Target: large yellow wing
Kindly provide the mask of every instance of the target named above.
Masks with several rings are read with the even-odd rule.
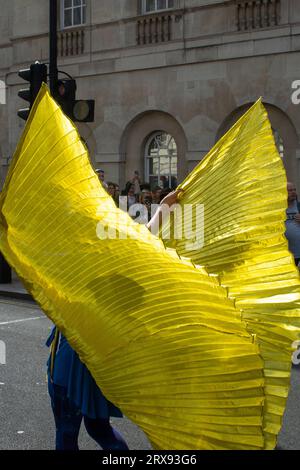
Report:
[[[248,333],[240,314],[215,277],[169,250],[144,227],[134,223],[126,213],[120,211],[102,188],[90,164],[87,151],[71,121],[62,113],[44,85],[34,105],[12,162],[0,199],[0,249],[46,313],[64,334],[91,372],[106,397],[120,407],[123,412],[143,429],[156,449],[259,449],[265,447],[262,426],[262,409],[264,398],[263,362],[253,335]]]
[[[273,448],[280,428],[289,388],[292,344],[294,340],[299,339],[300,315],[300,291],[299,274],[287,247],[287,242],[284,236],[287,200],[286,179],[283,164],[276,148],[270,124],[265,109],[259,100],[214,147],[180,186],[184,191],[181,204],[204,205],[204,224],[198,221],[198,226],[204,230],[204,245],[200,248],[191,240],[183,235],[182,239],[169,242],[180,255],[188,256],[197,264],[203,264],[209,272],[218,275],[221,283],[228,291],[229,297],[234,299],[236,307],[241,309],[243,318],[247,323],[248,332],[256,333],[264,363],[265,387],[266,399],[264,409],[264,432],[266,440],[266,448]],[[197,221],[195,212],[186,215],[185,224],[195,229]]]

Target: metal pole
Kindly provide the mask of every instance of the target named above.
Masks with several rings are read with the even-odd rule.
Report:
[[[56,90],[56,86],[58,78],[57,59],[57,0],[49,0],[50,6],[50,38],[49,36],[50,42],[50,64],[49,68],[50,88],[51,94],[54,95]]]

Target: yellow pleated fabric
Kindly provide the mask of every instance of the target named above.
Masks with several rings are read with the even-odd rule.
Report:
[[[264,363],[265,386],[264,425],[265,449],[274,448],[281,425],[289,388],[292,347],[292,342],[299,338],[300,316],[300,287],[298,270],[295,266],[292,255],[288,252],[287,241],[284,236],[287,200],[286,177],[283,165],[274,142],[272,131],[265,109],[259,100],[214,147],[180,186],[184,191],[181,204],[204,204],[204,246],[198,249],[187,244],[188,240],[183,236],[181,240],[172,240],[166,244],[175,247],[179,254],[191,258],[195,264],[204,264],[208,271],[217,275],[223,287],[227,289],[229,297],[235,300],[236,307],[240,309],[248,331],[256,334]],[[185,218],[185,224],[196,227],[196,210]]]
[[[100,183],[90,164],[88,153],[76,129],[50,96],[47,87],[43,86],[34,105],[12,162],[0,199],[0,249],[44,311],[59,328],[87,366],[106,397],[143,429],[155,449],[262,449],[265,445],[263,416],[265,392],[274,397],[269,406],[270,426],[277,426],[276,418],[282,415],[284,405],[283,388],[286,396],[289,377],[288,344],[294,324],[298,323],[298,312],[295,303],[280,294],[285,302],[279,313],[275,302],[268,304],[267,320],[260,322],[261,311],[257,307],[258,300],[265,298],[248,289],[243,280],[251,277],[240,270],[241,288],[235,281],[234,271],[229,269],[231,258],[224,260],[224,269],[211,269],[218,265],[218,246],[212,241],[211,265],[208,251],[205,261],[212,273],[181,256],[173,249],[165,247],[162,241],[117,208]],[[246,294],[233,301],[214,273],[232,278],[232,298],[239,287]],[[273,193],[277,226],[283,227],[283,198],[278,188]],[[274,261],[269,234],[265,239],[266,252],[254,251],[253,255],[268,264],[270,255]],[[294,272],[286,280],[288,292],[298,296],[297,278]],[[192,175],[184,197],[199,200]],[[274,353],[274,365],[267,363],[266,374],[260,348]],[[256,322],[264,332],[270,323],[270,341],[262,344],[259,328],[248,328]],[[246,135],[241,150],[251,147],[257,128],[253,122],[253,130]],[[244,262],[244,235],[236,224],[242,266]],[[281,233],[274,236],[286,254],[285,266],[292,267]],[[223,194],[223,216],[229,214],[231,193]],[[253,212],[256,206],[251,197],[252,180],[248,180],[249,196],[245,196]],[[247,316],[244,320],[237,303],[248,304]],[[260,233],[266,228],[266,214],[262,214],[261,224]],[[275,262],[275,278],[281,284],[280,270]],[[233,245],[233,267],[240,267]],[[273,279],[271,273],[265,280],[265,293]],[[232,164],[232,172],[239,178],[239,168]],[[213,175],[207,167],[206,175],[213,185]],[[262,173],[272,179],[267,164]],[[252,331],[256,331],[261,342],[259,347]],[[251,258],[254,273],[259,269]],[[268,133],[265,116],[261,121]],[[265,383],[265,374],[268,380],[275,376],[273,382]],[[220,161],[219,170],[223,175],[223,166]],[[280,198],[281,212],[276,209]],[[232,144],[224,140],[225,148]],[[263,290],[258,278],[256,285]],[[281,322],[275,324],[276,314]],[[213,200],[209,207],[214,212]],[[255,216],[252,224],[258,225]],[[201,177],[197,185],[202,185]]]

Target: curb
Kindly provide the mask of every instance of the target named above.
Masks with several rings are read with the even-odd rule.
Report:
[[[13,299],[30,301],[35,302],[33,298],[29,293],[25,292],[24,293],[22,292],[12,291],[0,290],[0,297],[10,298]]]

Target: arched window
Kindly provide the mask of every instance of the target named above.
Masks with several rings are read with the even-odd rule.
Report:
[[[177,147],[174,138],[169,134],[160,131],[150,136],[146,145],[145,152],[145,180],[150,183],[151,187],[160,186],[163,188],[170,188],[175,189],[177,185]]]
[[[283,140],[278,131],[274,129],[272,129],[273,131],[274,139],[279,153],[282,159],[284,156],[284,147]]]

